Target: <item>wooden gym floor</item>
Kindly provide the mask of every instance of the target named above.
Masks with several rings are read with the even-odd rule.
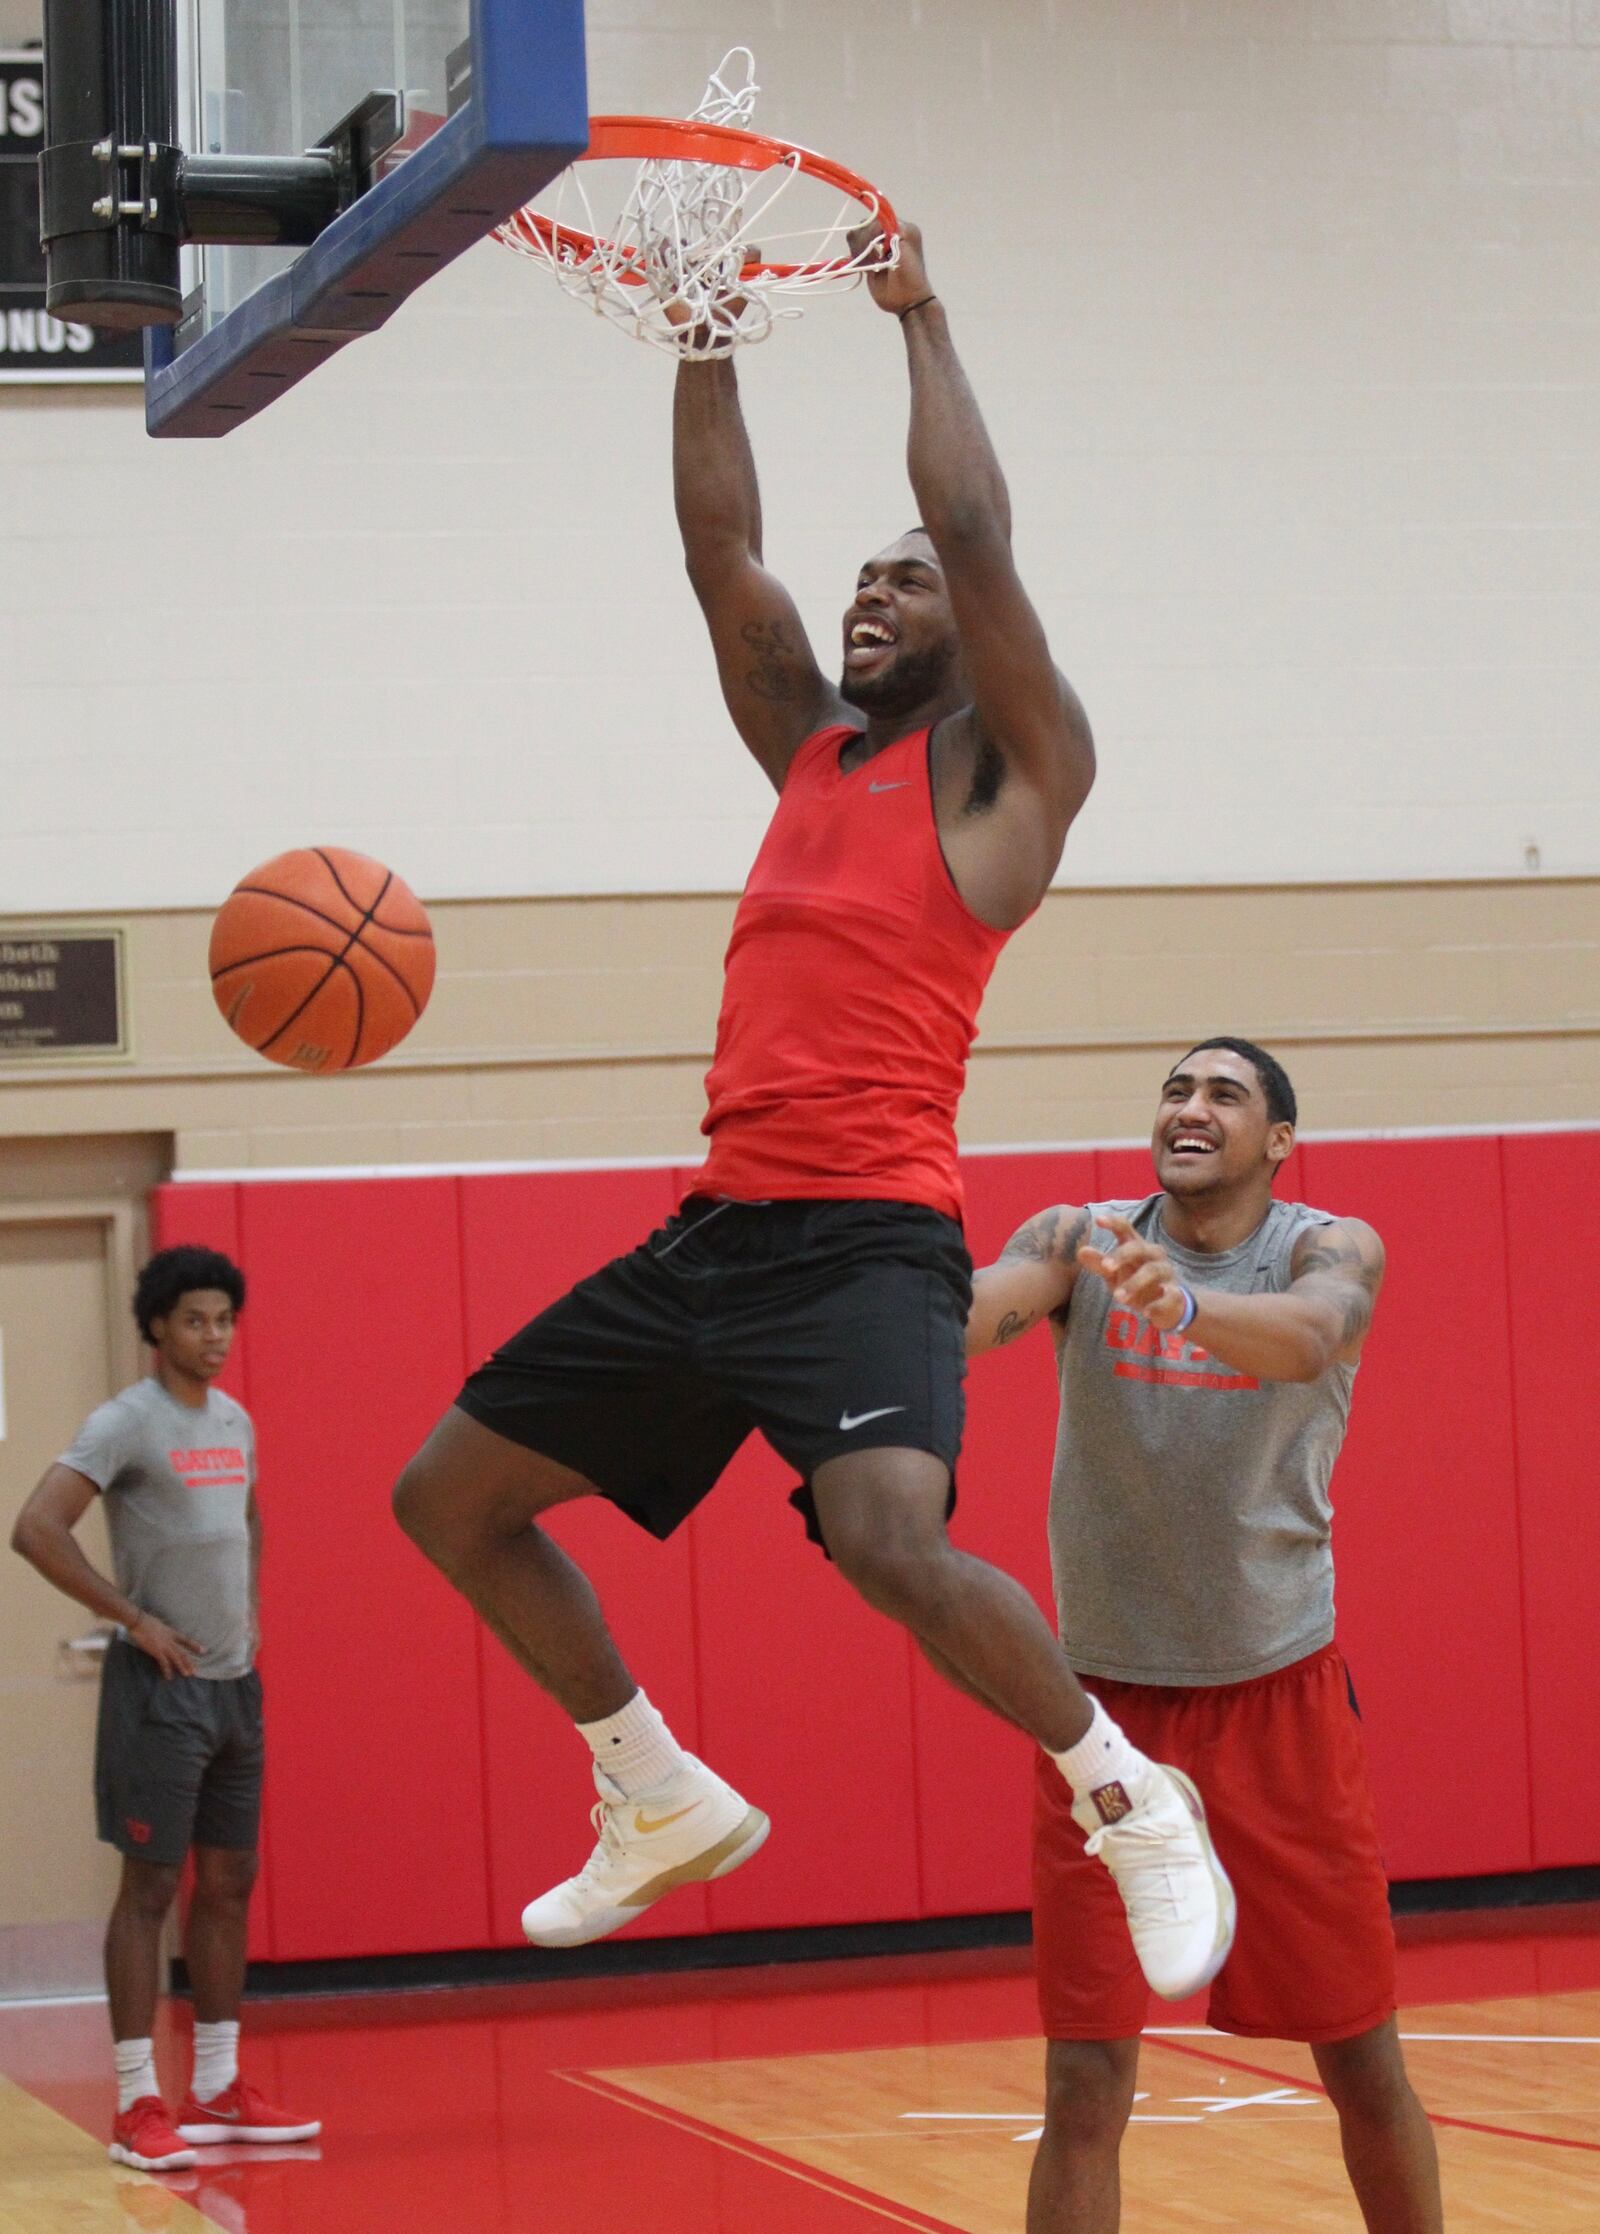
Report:
[[[325,2120],[323,2142],[309,2148],[209,2150],[198,2170],[158,2181],[111,2166],[104,2153],[112,2102],[103,2004],[0,2005],[0,2234],[405,2234],[581,2234],[639,2224],[658,2234],[859,2234],[891,2224],[933,2234],[1012,2234],[1023,2226],[1026,2179],[1040,2112],[1041,2060],[1025,1954],[990,1953],[597,1982],[257,2003],[248,2013],[246,2067],[271,2093]],[[1582,2234],[1600,2230],[1600,1909],[1566,1909],[1418,1921],[1402,1934],[1402,2025],[1419,2090],[1438,2127],[1451,2228]],[[1146,2040],[1135,2123],[1125,2149],[1125,2227],[1317,2234],[1360,2226],[1339,2164],[1335,2123],[1303,2048],[1208,2034],[1198,2009],[1178,2008]],[[186,2074],[186,2013],[177,2009],[160,2044],[171,2102]]]

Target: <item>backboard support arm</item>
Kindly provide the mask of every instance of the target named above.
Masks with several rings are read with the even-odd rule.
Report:
[[[371,187],[382,159],[404,133],[404,96],[397,90],[371,91],[311,149],[299,155],[188,154],[177,143],[176,0],[45,0],[45,147],[40,159],[41,240],[47,265],[46,307],[52,316],[113,330],[176,324],[183,315],[178,252],[182,243],[306,246]]]

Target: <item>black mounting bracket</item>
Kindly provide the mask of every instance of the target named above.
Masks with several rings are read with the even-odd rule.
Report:
[[[177,144],[175,0],[45,0],[45,147],[40,159],[41,243],[46,257],[46,308],[54,315],[117,330],[178,322],[182,314],[178,260],[181,243],[306,246],[372,186],[381,162],[405,132],[405,96],[395,89],[370,92],[307,151],[297,156],[190,155]]]
[[[403,93],[395,89],[370,92],[325,134],[319,137],[310,153],[330,157],[340,184],[340,209],[347,208],[375,183],[380,162],[402,137],[405,127],[405,105]]]

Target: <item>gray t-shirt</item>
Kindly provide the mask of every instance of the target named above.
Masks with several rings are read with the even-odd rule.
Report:
[[[256,1478],[253,1422],[240,1403],[212,1388],[200,1409],[181,1405],[152,1376],[129,1387],[91,1413],[61,1463],[88,1478],[104,1495],[116,1583],[135,1603],[205,1647],[194,1672],[210,1679],[235,1678],[251,1670],[253,1650],[248,1502]]]
[[[1059,1348],[1061,1412],[1050,1505],[1050,1544],[1062,1639],[1072,1666],[1086,1674],[1163,1686],[1225,1685],[1273,1672],[1326,1646],[1334,1634],[1330,1476],[1347,1425],[1355,1367],[1336,1363],[1311,1383],[1267,1382],[1223,1364],[1187,1336],[1163,1335],[1116,1301],[1101,1278],[1083,1274],[1075,1283]],[[1162,1195],[1089,1207],[1094,1216],[1113,1208],[1165,1248],[1187,1285],[1272,1294],[1288,1288],[1293,1249],[1306,1228],[1334,1222],[1330,1213],[1275,1201],[1255,1233],[1229,1252],[1202,1255],[1179,1248],[1162,1228]],[[1096,1245],[1113,1246],[1110,1230],[1101,1226]]]

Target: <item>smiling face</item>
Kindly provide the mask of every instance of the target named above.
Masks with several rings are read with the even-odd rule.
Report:
[[[1170,1194],[1190,1201],[1272,1176],[1293,1148],[1294,1126],[1271,1120],[1260,1076],[1248,1058],[1228,1049],[1203,1049],[1185,1058],[1164,1083],[1152,1139],[1152,1152],[1160,1185]]]
[[[872,716],[892,720],[924,707],[951,683],[959,656],[959,641],[942,571],[930,539],[922,530],[914,530],[865,563],[860,572],[853,601],[843,619],[843,667],[839,688],[846,703]]]

